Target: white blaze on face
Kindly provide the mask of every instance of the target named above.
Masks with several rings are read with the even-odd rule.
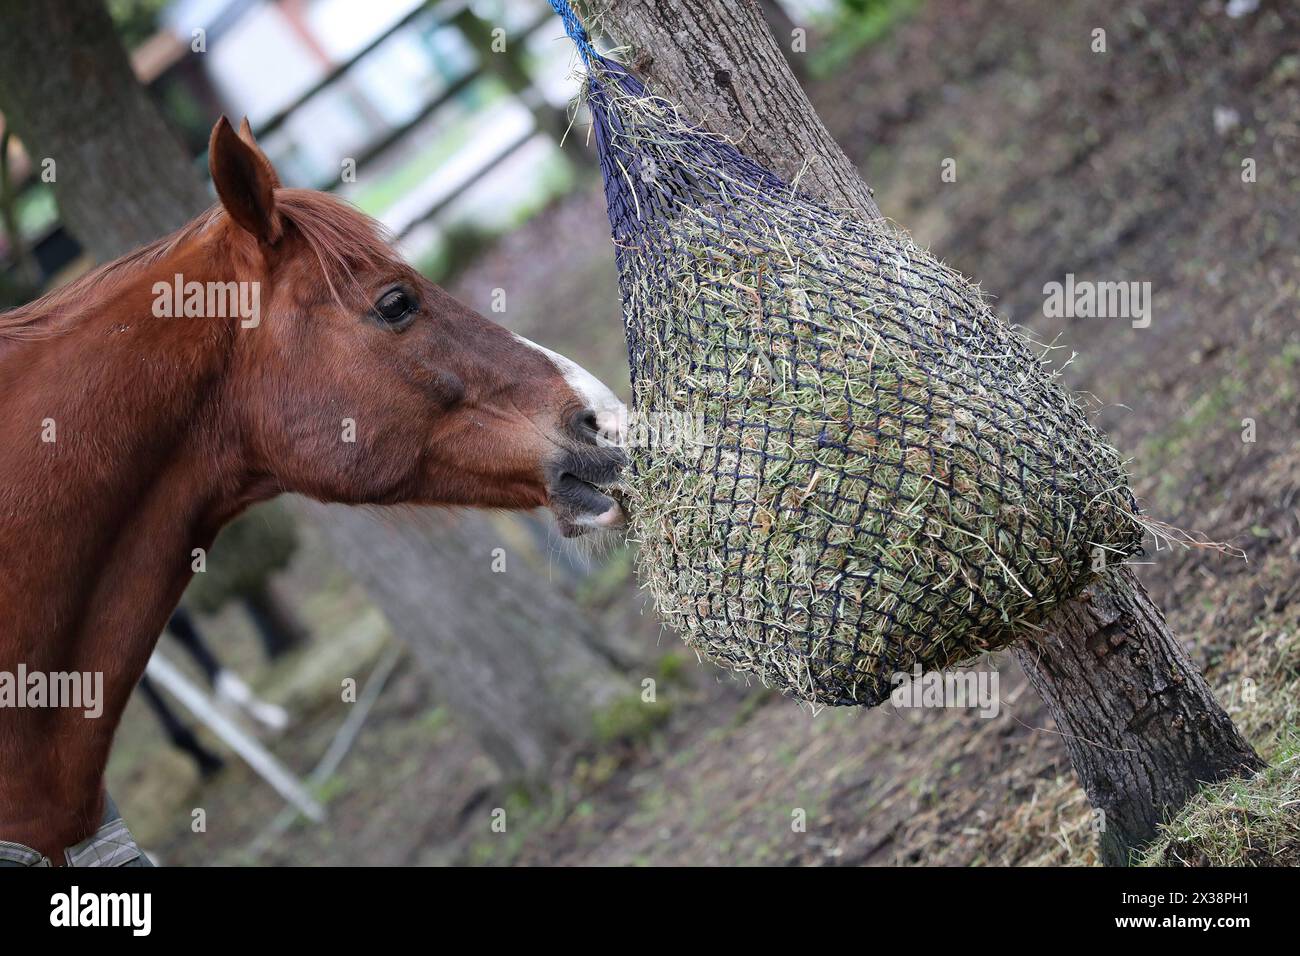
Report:
[[[589,372],[569,359],[522,336],[512,333],[516,339],[546,355],[562,374],[566,381],[594,415],[598,432],[602,438],[616,444],[624,444],[627,431],[627,409],[611,390]]]

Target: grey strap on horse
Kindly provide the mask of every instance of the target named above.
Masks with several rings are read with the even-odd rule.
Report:
[[[153,865],[134,840],[111,797],[107,797],[103,821],[96,833],[75,845],[65,849],[64,855],[69,867],[123,867],[128,866],[147,867]],[[52,861],[38,851],[14,842],[0,841],[0,867],[52,867]]]

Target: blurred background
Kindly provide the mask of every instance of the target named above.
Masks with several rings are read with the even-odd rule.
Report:
[[[172,667],[129,706],[109,769],[109,788],[140,842],[166,864],[863,864],[1090,864],[1097,861],[1088,805],[1041,705],[1009,658],[1001,659],[1003,708],[995,720],[964,711],[808,711],[706,664],[659,627],[636,582],[630,548],[588,554],[559,539],[550,517],[343,509],[287,499],[256,508],[222,533],[158,651]],[[1153,516],[1244,549],[1248,562],[1199,551],[1151,554],[1142,576],[1249,739],[1270,760],[1294,747],[1300,697],[1300,475],[1296,274],[1300,225],[1300,13],[1283,1],[769,0],[763,12],[828,128],[862,171],[883,211],[994,295],[1000,312],[1060,347],[1068,383],[1101,399],[1101,423],[1131,460],[1135,489]],[[72,0],[112,18],[87,44],[123,45],[133,73],[201,182],[208,134],[217,115],[246,116],[285,184],[331,190],[385,223],[408,259],[474,309],[581,362],[627,397],[619,300],[600,183],[581,110],[572,46],[542,0]],[[16,305],[135,245],[126,225],[149,220],[143,210],[90,214],[41,174],[55,146],[24,141],[5,124],[0,156],[0,306]],[[1065,276],[1153,283],[1153,323],[1043,317],[1043,285]],[[0,91],[25,81],[41,51],[21,30],[0,30]],[[178,704],[171,669],[207,697],[217,717]],[[275,762],[269,770],[218,731],[223,716]],[[135,177],[166,187],[141,141]],[[41,109],[53,129],[67,101],[52,97]],[[127,93],[84,90],[110,107]],[[1107,52],[1093,50],[1095,29],[1106,30]]]

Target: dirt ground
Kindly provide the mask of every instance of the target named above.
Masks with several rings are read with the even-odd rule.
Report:
[[[994,296],[1002,313],[1058,346],[1068,383],[1097,397],[1101,424],[1130,459],[1135,488],[1151,516],[1243,549],[1245,561],[1198,549],[1149,552],[1141,576],[1239,721],[1267,756],[1284,728],[1254,715],[1239,690],[1250,677],[1264,702],[1299,676],[1278,665],[1275,649],[1300,628],[1300,427],[1297,275],[1300,260],[1300,14],[1289,3],[1264,1],[1257,12],[1234,20],[1217,3],[931,1],[809,93],[833,133],[864,171],[883,210]],[[548,788],[527,794],[503,787],[490,764],[438,705],[425,675],[399,665],[345,762],[319,789],[329,799],[330,823],[293,822],[283,835],[266,830],[283,804],[236,761],[202,785],[182,759],[166,751],[149,715],[133,703],[110,773],[111,788],[138,836],[167,863],[886,864],[1095,864],[1089,809],[1046,713],[1012,661],[1000,658],[1003,708],[994,720],[966,711],[808,711],[696,660],[672,634],[661,634],[631,578],[626,556],[616,555],[577,589],[595,613],[645,646],[644,675],[657,677],[668,720],[576,757]],[[452,291],[485,312],[492,288],[517,289],[508,318],[518,330],[583,359],[600,375],[626,382],[602,196],[593,183],[505,239],[460,277]],[[300,601],[319,638],[302,657],[259,672],[247,626],[233,614],[215,622],[233,657],[256,673],[259,690],[295,710],[295,727],[271,746],[297,772],[310,772],[346,714],[336,702],[339,678],[365,678],[389,642],[380,619],[324,556],[310,549],[279,587]],[[1149,328],[1118,319],[1045,319],[1043,285],[1069,273],[1081,279],[1150,281],[1154,304]],[[1106,29],[1107,53],[1091,52],[1094,28]],[[491,831],[493,809],[506,809],[506,833]],[[194,808],[206,811],[206,833],[191,832]],[[956,182],[940,180],[945,158],[956,160]],[[1254,159],[1256,182],[1242,182],[1244,159]],[[1243,441],[1244,419],[1254,420],[1255,441]]]

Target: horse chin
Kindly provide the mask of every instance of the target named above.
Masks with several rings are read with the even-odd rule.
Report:
[[[627,517],[621,503],[604,490],[570,475],[565,475],[551,492],[549,504],[556,517],[561,534],[567,538],[617,532],[626,526]]]
[[[561,516],[557,515],[557,524],[564,538],[575,538],[585,536],[614,536],[626,527],[626,516],[621,506],[616,501],[609,509],[599,514],[585,514],[574,517],[569,515]]]

